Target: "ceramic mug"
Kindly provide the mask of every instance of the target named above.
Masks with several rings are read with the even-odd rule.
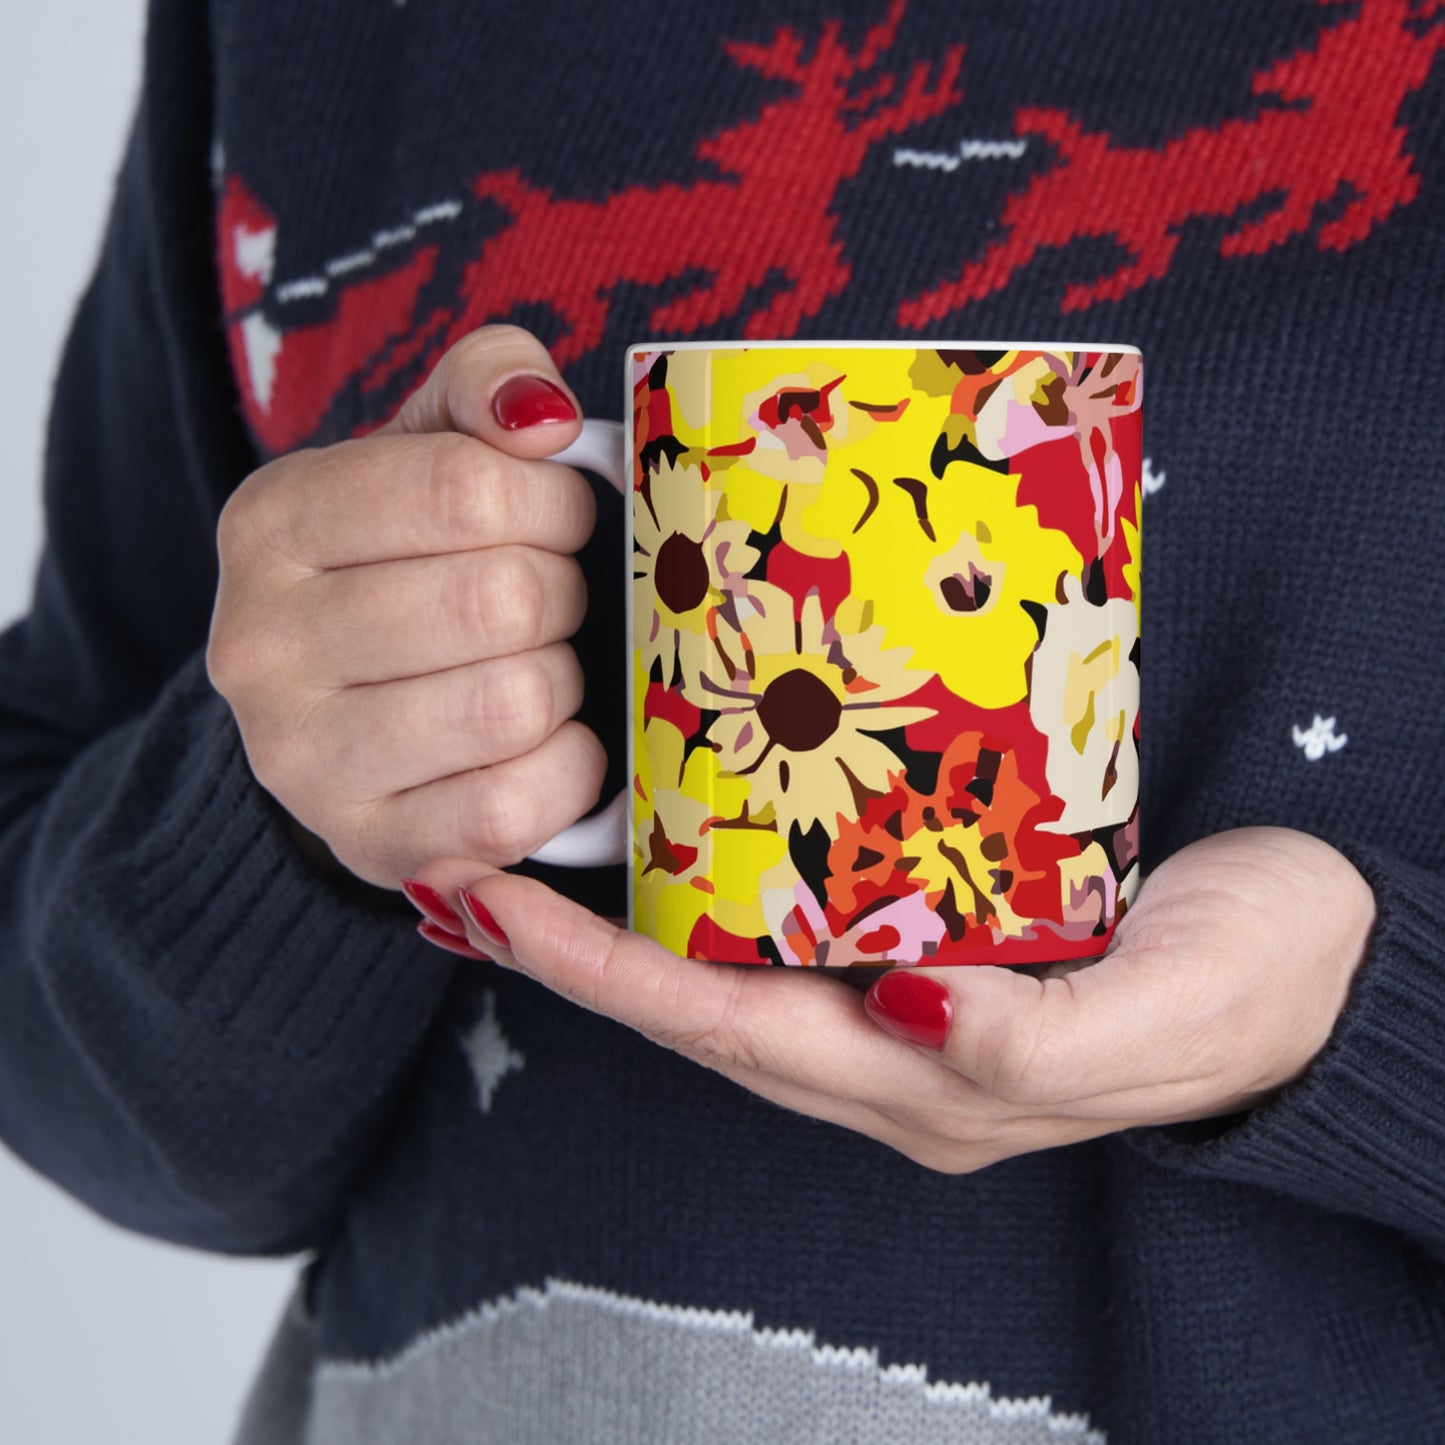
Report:
[[[556,863],[632,862],[631,925],[683,956],[732,963],[813,965],[1040,963],[1101,954],[1137,885],[1141,358],[1133,347],[1075,343],[727,342],[647,343],[627,349],[628,424],[585,422],[582,439],[557,458],[605,475],[629,497],[630,788],[604,812],[571,828],[535,856]]]

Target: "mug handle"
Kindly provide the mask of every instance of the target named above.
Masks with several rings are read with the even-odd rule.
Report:
[[[627,795],[625,788],[602,810],[570,826],[530,855],[532,861],[571,867],[601,866],[625,862],[629,855]],[[625,428],[619,422],[585,419],[578,439],[550,459],[600,475],[625,495],[627,488],[625,473]]]

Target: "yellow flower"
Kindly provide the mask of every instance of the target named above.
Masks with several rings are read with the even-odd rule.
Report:
[[[688,700],[719,714],[707,733],[723,774],[747,780],[755,811],[770,804],[775,808],[779,832],[785,835],[795,821],[805,830],[820,820],[831,833],[838,817],[855,817],[861,807],[860,790],[884,790],[898,759],[886,745],[870,735],[931,717],[933,709],[897,705],[926,681],[926,674],[911,670],[908,648],[885,651],[880,628],[848,632],[824,617],[817,595],[806,597],[795,620],[794,599],[780,588],[754,583],[738,609],[739,628],[719,626],[715,654]]]
[[[679,351],[669,357],[669,388],[676,405],[678,438],[708,457],[710,467],[726,478],[729,515],[765,534],[779,525],[783,541],[798,551],[817,556],[837,557],[840,542],[809,533],[800,520],[802,511],[818,497],[834,449],[855,444],[878,427],[877,411],[889,412],[909,392],[908,370],[916,353],[910,350],[840,349],[828,356],[778,346],[707,352]],[[710,407],[704,415],[685,411],[688,405]]]
[[[949,463],[941,480],[931,477],[926,456],[899,454],[875,473],[854,465],[846,449],[830,457],[830,475],[823,496],[803,517],[809,529],[847,543],[854,600],[892,646],[910,645],[916,668],[935,671],[951,691],[985,708],[1007,708],[1027,692],[1025,666],[1038,640],[1037,626],[1021,602],[1054,602],[1062,575],[1079,575],[1083,564],[1076,548],[1062,532],[1040,526],[1036,508],[1017,504],[1017,479],[960,459]]]
[[[853,598],[846,626],[860,633],[879,625],[887,647],[912,649],[914,669],[937,672],[949,689],[985,708],[1007,707],[1026,695],[1025,665],[1039,634],[1020,602],[1052,603],[1062,574],[1082,575],[1083,561],[1065,533],[1041,526],[1036,508],[1017,504],[1018,479],[955,455],[964,419],[954,412],[957,376],[928,348],[844,348],[825,354],[782,347],[713,352],[679,350],[669,358],[669,388],[675,400],[675,427],[690,456],[707,454],[713,485],[726,488],[725,517],[765,534],[777,524],[787,545],[805,555],[831,559],[848,552]]]

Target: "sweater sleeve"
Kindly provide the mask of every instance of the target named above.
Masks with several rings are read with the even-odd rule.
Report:
[[[47,459],[46,541],[29,614],[0,637],[0,1137],[21,1157],[105,1216],[135,1229],[206,1248],[263,1252],[305,1247],[319,1239],[377,1143],[450,974],[447,962],[420,943],[392,895],[316,872],[293,845],[287,819],[251,777],[229,710],[208,684],[202,656],[216,579],[214,527],[223,499],[255,463],[228,373],[212,254],[210,81],[205,6],[161,0],[152,7],[143,93],[95,277],[77,313],[56,387]]]
[[[1365,1218],[1415,1238],[1445,1258],[1445,878],[1392,858],[1379,849],[1344,844],[1341,848],[1375,890],[1377,917],[1366,955],[1329,1042],[1305,1074],[1270,1102],[1222,1128],[1219,1121],[1134,1132],[1133,1142],[1159,1162],[1201,1175],[1252,1183],[1331,1211]]]

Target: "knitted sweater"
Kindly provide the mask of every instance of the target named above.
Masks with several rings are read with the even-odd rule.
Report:
[[[1445,323],[1445,14],[1438,3],[1220,0],[1209,6],[802,0],[492,6],[453,0],[153,0],[144,92],[97,275],[80,308],[58,382],[46,486],[48,537],[31,613],[0,641],[0,1138],[98,1212],[129,1227],[212,1250],[313,1255],[241,1427],[248,1442],[1041,1440],[1435,1442],[1445,1438],[1445,633],[1440,572],[1445,411],[1430,388]],[[1336,1032],[1303,1079],[1246,1116],[1120,1135],[949,1178],[838,1128],[791,1115],[516,976],[427,949],[396,897],[316,869],[249,771],[238,734],[201,661],[216,578],[215,521],[228,492],[265,457],[362,433],[386,418],[456,336],[503,318],[540,333],[590,413],[618,414],[623,346],[644,336],[1054,337],[1086,331],[1141,346],[1149,377],[1142,827],[1145,866],[1220,828],[1271,822],[1318,833],[1343,849],[1375,888],[1379,922]],[[588,572],[585,720],[622,760],[620,508],[602,489]],[[593,907],[619,911],[621,871],[548,875]]]

